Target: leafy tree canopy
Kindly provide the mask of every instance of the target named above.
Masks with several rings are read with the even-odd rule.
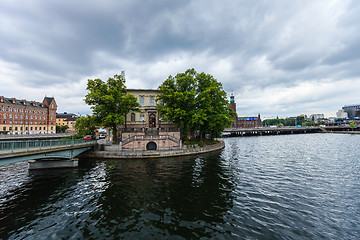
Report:
[[[75,129],[78,133],[78,135],[82,136],[89,135],[93,135],[97,125],[98,125],[98,123],[95,117],[90,115],[89,115],[85,117],[84,116],[77,119],[76,120],[75,125]]]
[[[94,117],[96,118],[100,125],[112,128],[113,134],[113,138],[116,143],[117,139],[117,126],[124,124],[126,114],[132,111],[139,111],[139,104],[134,96],[126,91],[125,80],[124,76],[118,75],[114,75],[114,77],[108,79],[106,83],[100,79],[88,80],[87,87],[88,93],[85,97],[85,102],[90,105],[93,112]]]
[[[56,125],[56,133],[65,133],[66,131],[69,127],[67,125],[61,126]]]
[[[189,69],[184,73],[178,73],[175,77],[169,76],[159,87],[160,93],[156,99],[163,103],[158,106],[159,114],[163,116],[167,121],[172,121],[183,129],[183,136],[193,136],[196,132],[200,134],[200,138],[209,134],[213,138],[221,135],[224,128],[229,126],[232,122],[232,112],[224,90],[222,88],[222,84],[217,81],[213,76],[203,73],[198,73],[193,69]]]

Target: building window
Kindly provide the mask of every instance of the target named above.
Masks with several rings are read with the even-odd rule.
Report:
[[[144,106],[144,97],[142,95],[140,98],[140,105],[143,106]]]
[[[35,130],[37,130],[37,127],[35,127]]]
[[[131,122],[135,122],[135,113],[131,113]]]
[[[30,127],[30,130],[33,130],[33,127]]]
[[[155,98],[154,97],[150,97],[150,106],[155,106]]]
[[[3,127],[3,131],[6,131],[6,127]]]
[[[9,127],[9,131],[12,131],[12,127]]]
[[[7,117],[7,114],[5,114],[7,113],[3,114],[4,119],[8,118]]]
[[[144,114],[145,113],[141,113],[140,116],[140,121],[145,121]]]
[[[18,129],[18,127],[15,127],[15,131],[19,130]]]

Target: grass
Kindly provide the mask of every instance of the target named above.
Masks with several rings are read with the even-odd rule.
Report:
[[[213,139],[215,140],[206,139],[201,141],[200,139],[190,139],[186,141],[184,141],[184,144],[188,147],[194,147],[192,148],[198,147],[196,146],[203,147],[208,145],[212,145],[220,142],[219,140]]]

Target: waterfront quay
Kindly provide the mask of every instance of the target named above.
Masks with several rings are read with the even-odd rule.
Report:
[[[158,158],[175,157],[179,157],[191,155],[197,155],[206,153],[215,152],[221,150],[225,147],[225,143],[223,141],[219,141],[219,143],[213,144],[202,147],[196,146],[190,147],[185,147],[185,146],[181,149],[154,150],[141,150],[121,149],[120,145],[106,145],[98,143],[96,151],[89,151],[82,154],[79,158],[86,158],[109,159],[126,159],[149,158]]]

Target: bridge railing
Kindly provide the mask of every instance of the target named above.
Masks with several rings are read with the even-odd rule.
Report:
[[[0,152],[2,151],[13,152],[14,150],[21,149],[27,150],[34,149],[40,149],[38,150],[45,149],[54,148],[62,146],[71,146],[75,145],[89,143],[87,144],[91,144],[94,142],[82,139],[66,139],[64,140],[39,140],[17,141],[1,141],[0,144]]]

